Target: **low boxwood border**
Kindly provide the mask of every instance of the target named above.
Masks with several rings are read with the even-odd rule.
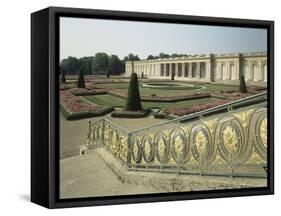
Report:
[[[111,113],[111,117],[116,118],[143,118],[148,116],[148,114],[152,111],[149,109],[145,109],[141,111],[135,111],[137,112],[131,111],[126,111],[122,109],[123,110],[114,111],[116,112]]]
[[[189,95],[178,97],[177,96],[170,98],[161,97],[163,98],[157,98],[157,95],[155,98],[146,96],[142,96],[141,99],[141,101],[146,102],[161,102],[172,103],[176,102],[192,100],[197,99],[207,98],[212,97],[210,93],[201,93],[197,94]],[[106,94],[108,94],[122,99],[126,99],[127,97],[121,93],[115,92],[111,90]]]
[[[98,95],[107,94],[107,91],[106,90],[102,91],[98,91],[92,90],[85,91],[81,90],[83,91],[75,90],[70,90],[70,93],[76,96],[83,96],[94,95]]]
[[[98,111],[93,111],[81,112],[73,113],[69,111],[61,104],[60,105],[60,110],[66,119],[67,120],[77,120],[86,118],[102,116],[103,115],[112,112],[114,109],[114,107],[105,107]]]
[[[154,116],[155,119],[162,119],[173,120],[174,119],[178,117],[174,116],[164,113],[155,113]]]

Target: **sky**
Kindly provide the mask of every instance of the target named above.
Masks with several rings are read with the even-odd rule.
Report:
[[[149,54],[158,55],[162,52],[169,54],[174,54],[172,53],[195,55],[205,54],[236,53],[254,52],[267,51],[267,36],[266,29],[231,27],[225,27],[201,25],[174,24],[164,23],[139,22],[95,19],[60,17],[60,60],[69,56],[79,57],[88,56],[93,56],[98,52],[103,52],[118,55],[121,60],[130,53],[137,55],[144,60]]]

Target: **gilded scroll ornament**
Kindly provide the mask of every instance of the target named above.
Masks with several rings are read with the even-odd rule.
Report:
[[[127,159],[127,151],[128,153],[127,137],[123,136],[120,137],[120,138],[119,153],[118,151],[119,158],[123,160],[124,161],[128,160]]]
[[[105,126],[104,139],[104,143],[106,146],[110,144],[111,135],[112,131],[112,129],[111,129],[109,124],[108,124],[106,125]]]
[[[267,146],[267,118],[264,118],[261,123],[260,126],[259,131],[260,129],[260,138],[262,143],[266,148]]]
[[[117,133],[114,129],[112,136],[111,143],[111,150],[114,155],[117,155],[119,146],[119,138]]]
[[[183,157],[184,153],[184,143],[182,139],[178,134],[175,138],[174,142],[175,150],[176,154],[178,159],[182,157]]]
[[[244,127],[247,127],[248,125],[248,121],[250,116],[253,112],[254,111],[253,109],[249,109],[249,110],[242,111],[235,114],[235,116],[242,122],[242,126]]]
[[[208,143],[207,139],[205,135],[202,131],[200,131],[196,133],[195,138],[195,143],[197,150],[199,154],[200,155],[198,155],[200,159],[204,158],[206,156],[207,152],[207,143]]]
[[[164,158],[166,153],[166,146],[164,141],[162,137],[158,142],[158,151],[160,158]]]
[[[133,156],[135,161],[137,162],[137,160],[139,153],[139,148],[136,142],[135,144],[134,142],[133,147]]]
[[[226,126],[223,131],[223,142],[226,149],[230,154],[233,154],[237,152],[238,148],[238,139],[237,134],[235,130],[232,126],[228,125],[230,126]]]
[[[149,136],[145,136],[142,141],[143,146],[144,160],[147,162],[151,162],[153,159],[153,149],[152,149],[153,147],[151,142],[151,138]]]

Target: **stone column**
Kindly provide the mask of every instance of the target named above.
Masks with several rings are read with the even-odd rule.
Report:
[[[264,78],[263,76],[263,81],[267,81],[268,79],[267,75],[268,73],[267,69],[268,71],[267,67],[268,69],[267,65],[267,61],[265,64],[264,62],[263,70]]]
[[[261,60],[259,60],[258,65],[259,71],[258,75],[259,73],[258,77],[258,80],[261,81],[263,80],[263,73]]]
[[[191,78],[192,78],[192,62],[189,62],[189,70],[188,77]]]
[[[173,76],[172,75],[172,63],[169,63],[169,77]]]
[[[196,71],[196,78],[200,78],[200,62],[197,62]]]
[[[206,61],[208,62],[205,62],[205,79],[207,79],[211,81],[210,78],[210,64],[211,66],[210,61]]]
[[[235,63],[235,73],[234,80],[239,80],[239,60],[236,60]]]
[[[182,77],[185,77],[185,63],[183,61],[182,66]]]

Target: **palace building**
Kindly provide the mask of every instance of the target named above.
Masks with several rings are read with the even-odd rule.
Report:
[[[198,55],[191,55],[183,57],[171,58],[134,61],[127,61],[125,67],[125,75],[129,77],[132,72],[132,68],[137,73],[140,78],[143,74],[143,77],[151,79],[171,79],[173,74],[175,80],[190,80],[208,82],[223,82],[227,83],[233,81],[239,80],[240,75],[244,75],[246,81],[252,81],[262,83],[267,82],[267,52],[257,52],[255,53],[246,53],[220,54]]]

